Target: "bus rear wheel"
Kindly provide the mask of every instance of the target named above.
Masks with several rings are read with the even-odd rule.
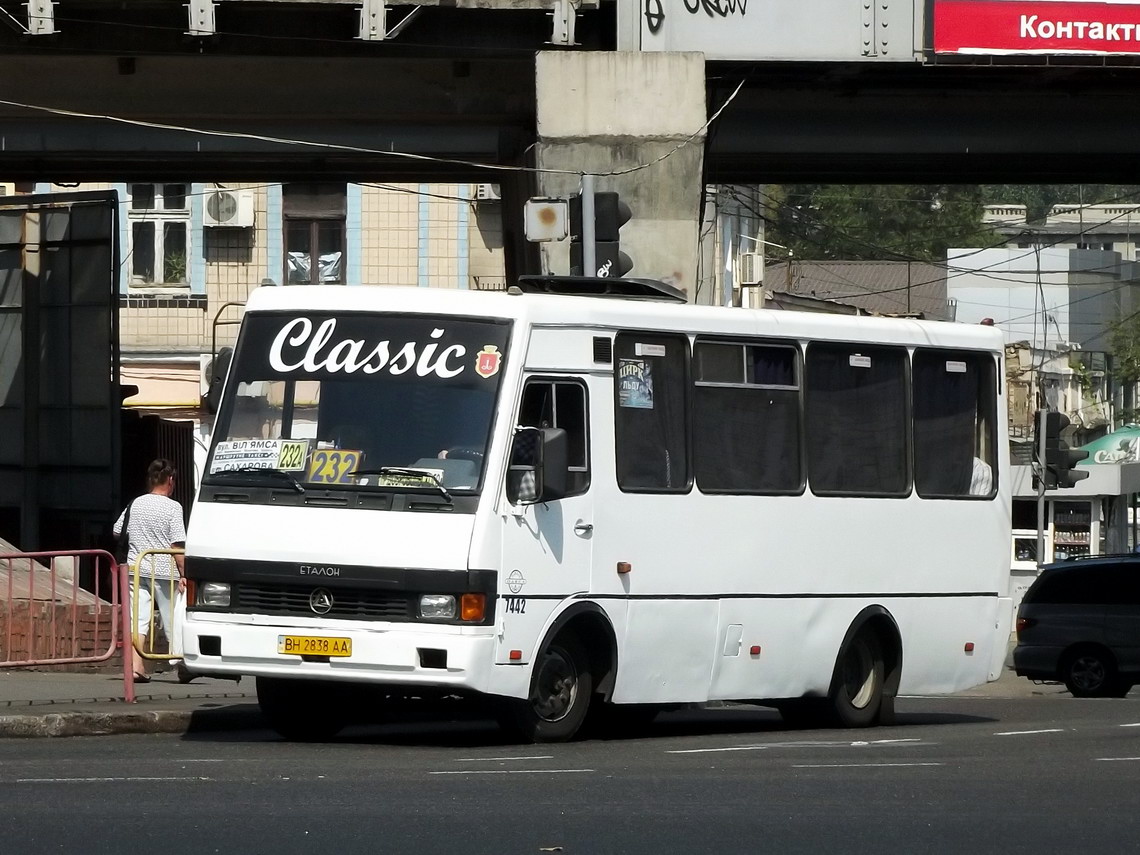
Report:
[[[258,677],[256,681],[258,703],[262,713],[272,728],[286,740],[308,742],[324,741],[335,737],[347,723],[344,693],[337,687],[313,681]]]
[[[593,692],[593,681],[586,652],[576,638],[570,635],[564,635],[556,638],[547,646],[535,664],[529,698],[509,701],[500,722],[510,731],[525,741],[539,743],[568,741],[576,735],[585,720]]]
[[[833,715],[839,725],[845,727],[868,727],[877,723],[883,699],[885,668],[881,644],[876,634],[868,629],[857,633],[842,652],[837,662],[828,697],[829,712]]]

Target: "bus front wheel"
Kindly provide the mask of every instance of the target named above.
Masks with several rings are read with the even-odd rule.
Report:
[[[882,704],[885,675],[884,659],[881,644],[876,634],[868,629],[857,633],[842,652],[836,666],[828,697],[828,705],[838,724],[844,727],[869,727],[877,722]]]
[[[572,739],[579,730],[587,714],[593,692],[593,681],[586,652],[576,638],[570,635],[564,635],[556,638],[547,646],[535,664],[529,698],[509,701],[500,722],[508,729],[524,740],[531,742],[563,742]]]

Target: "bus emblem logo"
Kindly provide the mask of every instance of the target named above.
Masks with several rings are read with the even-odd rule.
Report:
[[[519,570],[515,569],[509,575],[507,579],[507,584],[511,592],[516,594],[520,592],[524,586],[526,581],[523,575]]]
[[[478,375],[484,378],[489,378],[497,373],[500,367],[501,360],[502,356],[495,345],[485,345],[482,350],[476,356],[476,361],[475,370]]]
[[[332,594],[329,590],[322,588],[318,588],[313,591],[309,598],[309,602],[310,608],[315,614],[322,615],[328,614],[332,609],[334,602]]]

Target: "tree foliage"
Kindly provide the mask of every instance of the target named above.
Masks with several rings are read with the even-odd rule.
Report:
[[[1116,380],[1123,384],[1140,383],[1140,315],[1133,315],[1123,319],[1113,326],[1110,335],[1110,345],[1113,356],[1112,365],[1112,372]]]
[[[767,188],[765,217],[768,222],[768,239],[791,248],[796,257],[808,259],[945,261],[947,247],[989,245],[997,242],[992,232],[982,226],[983,196],[980,186],[944,185],[778,185]]]
[[[767,224],[767,239],[790,248],[799,259],[945,261],[948,247],[1002,246],[1007,240],[982,223],[985,204],[1025,204],[1029,222],[1041,222],[1055,203],[1092,204],[1140,201],[1140,186],[1124,185],[839,185],[798,184],[767,186],[764,191],[763,215]]]

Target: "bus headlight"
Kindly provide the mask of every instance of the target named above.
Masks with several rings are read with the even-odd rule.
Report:
[[[456,614],[456,601],[454,595],[426,594],[420,597],[419,606],[420,616],[425,619],[453,619]]]
[[[201,606],[216,607],[229,607],[231,600],[231,587],[229,583],[209,582],[203,582],[197,588],[197,604]]]

